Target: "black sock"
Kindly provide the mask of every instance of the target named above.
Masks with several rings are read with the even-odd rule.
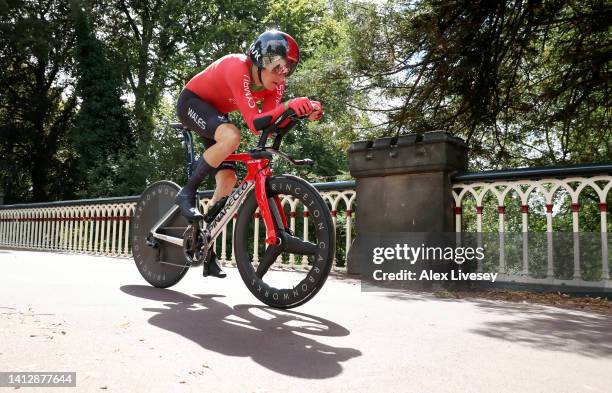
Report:
[[[198,162],[198,164],[191,176],[188,180],[183,190],[190,194],[195,194],[199,185],[201,184],[208,174],[212,172],[215,168],[208,164],[203,156]]]

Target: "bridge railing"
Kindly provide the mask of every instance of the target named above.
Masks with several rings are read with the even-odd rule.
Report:
[[[479,265],[477,269],[500,272],[500,281],[536,284],[587,287],[611,288],[609,248],[611,226],[607,219],[607,210],[612,197],[612,164],[552,168],[521,169],[459,174],[453,178],[453,194],[455,205],[455,226],[457,232],[476,234],[479,244],[496,244],[495,264]]]
[[[495,271],[501,274],[498,281],[612,288],[610,259],[609,255],[612,225],[607,218],[608,207],[612,200],[612,165],[587,165],[559,168],[523,169],[456,174],[452,179],[456,229],[458,233],[475,234],[482,245],[495,236],[497,246],[491,263],[477,266],[479,270]],[[138,197],[127,197],[22,205],[0,206],[0,247],[6,247],[126,257],[131,257],[129,229],[131,217]],[[346,267],[346,257],[354,236],[354,216],[356,197],[354,181],[316,184],[331,210],[337,238],[336,268],[342,270]],[[291,198],[284,198],[282,202],[288,217],[291,229],[305,238],[308,234],[299,228],[308,228],[308,210]],[[234,264],[233,239],[234,219],[229,222],[216,242],[216,252],[225,263]],[[204,212],[208,209],[211,193],[203,192],[202,205]],[[285,263],[289,265],[301,262],[292,256]]]
[[[139,196],[128,197],[0,206],[0,247],[89,254],[119,257],[131,257],[130,230],[130,221]],[[336,254],[335,267],[340,270],[345,269],[347,253],[353,238],[353,215],[355,199],[354,181],[314,184],[330,208],[337,238],[338,249]],[[308,209],[292,198],[286,196],[282,201],[291,229],[296,233],[303,233],[299,228],[307,228],[309,218]],[[236,222],[236,216],[225,227],[220,237],[216,239],[215,248],[217,253],[222,260],[229,264],[235,263],[232,233]],[[208,210],[212,191],[206,191],[201,194],[201,204],[204,211]],[[289,266],[300,262],[291,254],[288,261],[282,261]],[[261,219],[256,215],[254,219],[257,223]]]

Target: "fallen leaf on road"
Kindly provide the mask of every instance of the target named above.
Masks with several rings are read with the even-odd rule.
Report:
[[[128,327],[130,324],[131,323],[128,322],[124,323],[118,326],[121,328],[125,328],[124,329]]]
[[[435,296],[439,298],[447,298],[458,299],[459,297],[458,295],[452,292],[448,291],[438,291],[433,293],[434,295]]]

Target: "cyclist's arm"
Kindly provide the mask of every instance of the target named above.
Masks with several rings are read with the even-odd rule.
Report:
[[[259,117],[261,117],[268,112],[274,113],[280,105],[282,108],[281,114],[288,109],[288,102],[283,103],[282,101],[285,89],[285,84],[283,83],[274,91],[265,97],[262,106],[262,112]],[[288,125],[291,119],[286,119],[283,123],[278,126],[281,128],[283,128]],[[274,121],[278,116],[271,118],[270,122]]]
[[[263,111],[263,107],[261,113],[259,113],[253,117],[253,122],[258,119],[266,119],[264,124],[268,125],[275,121],[276,119],[284,113],[287,108],[287,104],[280,104],[271,109],[267,111]],[[280,126],[281,128],[285,126],[290,119],[286,119]],[[255,128],[250,129],[253,131]],[[258,133],[260,131],[254,131]]]
[[[237,67],[229,70],[225,74],[227,84],[230,88],[237,105],[248,127],[254,134],[258,135],[259,133],[254,126],[254,120],[261,118],[269,118],[268,124],[272,122],[285,111],[284,105],[275,105],[270,108],[264,103],[264,108],[269,108],[259,113],[256,101],[252,94],[250,87],[250,77],[244,73],[244,70]]]

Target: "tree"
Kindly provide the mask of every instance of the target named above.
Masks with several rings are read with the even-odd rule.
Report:
[[[95,36],[85,10],[81,8],[80,2],[72,1],[72,8],[76,37],[75,57],[77,65],[76,70],[78,80],[76,91],[81,102],[70,136],[79,155],[79,166],[83,179],[81,195],[96,196],[122,195],[137,192],[130,184],[129,168],[128,163],[134,149],[134,139],[131,133],[127,112],[124,107],[124,102],[121,98],[122,77],[118,67],[109,59],[109,53],[102,42]]]
[[[464,137],[471,147],[473,167],[561,164],[607,160],[611,159],[609,78],[612,58],[608,36],[612,10],[604,1],[583,2],[560,1],[447,2],[429,0],[420,2],[394,1],[379,9],[372,5],[356,4],[352,34],[354,64],[365,89],[381,93],[384,102],[374,102],[374,109],[385,116],[386,133],[391,134],[446,129]]]
[[[74,114],[77,99],[71,89],[73,65],[71,55],[71,48],[74,42],[66,1],[42,1],[36,2],[12,0],[0,4],[0,66],[4,71],[0,77],[1,94],[0,99],[0,154],[1,158],[0,173],[6,203],[28,201],[42,201],[74,197],[75,186],[71,175],[74,169],[74,152],[71,148],[66,137],[66,132]]]
[[[361,94],[355,89],[351,72],[348,18],[348,10],[344,1],[332,2],[300,2],[301,7],[292,7],[292,12],[287,12],[281,16],[282,3],[277,3],[272,7],[278,14],[270,13],[270,20],[293,21],[291,25],[283,26],[297,38],[300,44],[301,60],[297,72],[287,80],[288,86],[286,99],[303,96],[320,101],[324,106],[326,114],[321,122],[306,123],[289,134],[283,147],[286,151],[299,157],[308,157],[315,160],[316,164],[313,168],[297,168],[287,165],[281,161],[276,162],[279,172],[296,172],[301,175],[308,175],[312,181],[332,181],[348,178],[348,165],[346,151],[351,142],[359,137],[358,129],[368,125],[367,120],[359,111],[347,104],[361,102]]]

